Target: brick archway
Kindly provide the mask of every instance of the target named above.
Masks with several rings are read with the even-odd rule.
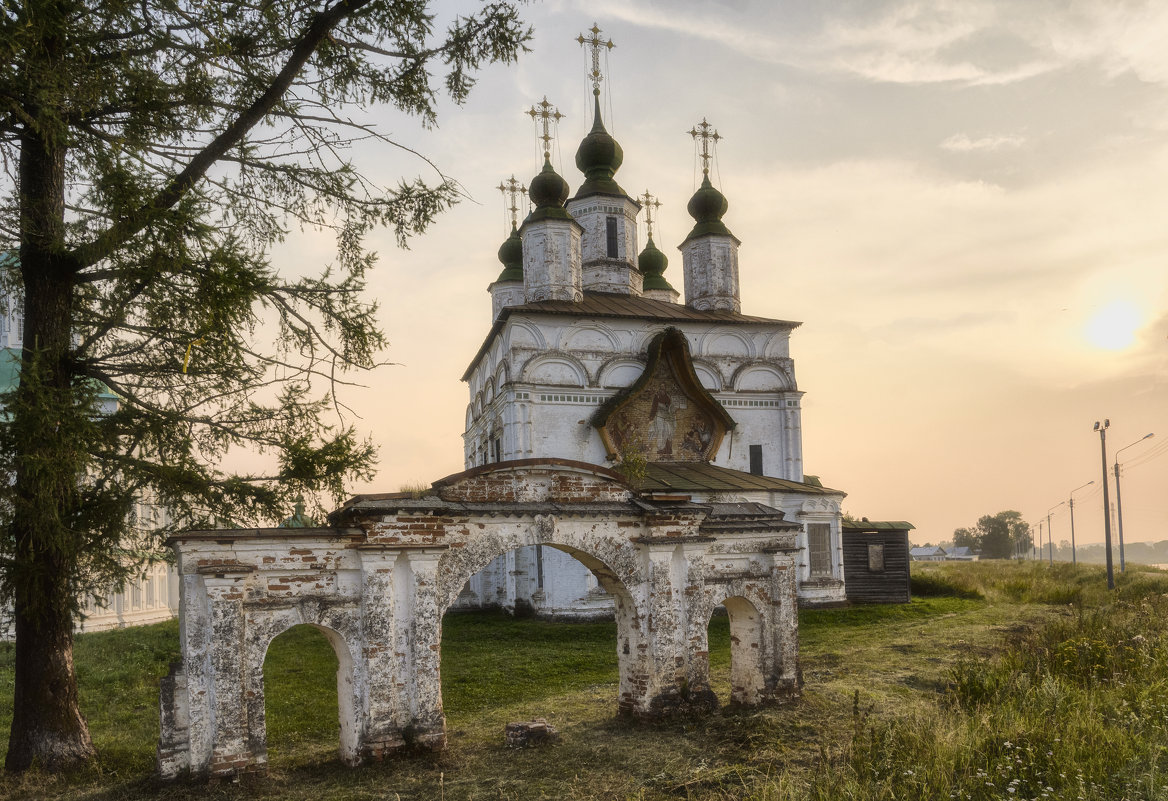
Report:
[[[349,764],[384,756],[410,743],[443,748],[446,738],[440,683],[441,618],[468,578],[496,556],[526,544],[557,547],[579,558],[617,600],[620,711],[644,718],[694,710],[711,702],[705,630],[713,605],[729,596],[747,598],[760,613],[752,623],[766,656],[747,665],[742,684],[758,689],[735,699],[754,704],[797,692],[796,525],[785,521],[781,512],[756,504],[694,504],[686,496],[638,495],[615,472],[595,465],[560,460],[519,460],[480,467],[440,480],[425,494],[357,495],[330,517],[330,528],[189,532],[174,538],[182,584],[182,661],[163,682],[159,774],[229,775],[264,768],[262,662],[267,645],[278,632],[300,621],[318,626],[349,654],[339,685],[348,695],[342,710],[342,758]]]

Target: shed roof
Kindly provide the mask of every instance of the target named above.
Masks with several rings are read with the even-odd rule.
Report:
[[[914,525],[906,521],[872,521],[864,520],[858,521],[845,519],[842,523],[842,529],[849,532],[864,533],[872,533],[880,531],[906,531],[915,529]]]

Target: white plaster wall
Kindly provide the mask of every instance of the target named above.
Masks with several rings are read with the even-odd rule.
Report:
[[[496,388],[494,399],[473,418],[465,436],[469,452],[503,421],[502,459],[556,457],[607,465],[607,457],[596,430],[587,422],[603,400],[634,382],[643,370],[647,343],[668,324],[636,319],[593,319],[540,315],[513,315],[467,379],[471,398],[484,397],[505,363],[510,379]],[[763,474],[802,482],[801,399],[789,350],[790,327],[784,324],[750,325],[681,322],[669,324],[686,334],[699,379],[723,404],[739,425],[725,440],[712,463],[745,472],[749,470],[749,444],[763,445]],[[830,522],[833,539],[834,578],[842,579],[842,547],[839,536],[839,501],[833,510],[820,510],[820,516],[806,517],[802,508],[809,495],[758,492],[750,499],[782,509],[793,522]],[[808,571],[805,533],[801,535],[798,574],[801,600],[816,602],[843,600],[843,586],[804,586]],[[545,587],[564,585],[563,595],[573,595],[590,574],[573,559],[561,567],[545,568]],[[483,577],[483,599],[508,597],[501,571]],[[555,596],[535,605],[539,608],[559,608],[562,596],[554,589]]]
[[[606,454],[596,431],[587,424],[597,405],[641,376],[648,341],[667,326],[652,321],[629,319],[593,319],[538,315],[513,315],[468,378],[471,420],[464,435],[465,467],[485,463],[484,444],[502,431],[502,459],[556,457],[606,464]],[[739,425],[725,440],[713,463],[734,469],[749,471],[749,444],[763,445],[764,474],[799,481],[803,478],[800,405],[801,392],[796,389],[793,361],[787,356],[790,331],[786,325],[755,326],[702,323],[675,323],[687,336],[699,379],[726,407]]]
[[[586,269],[584,288],[597,291],[628,293],[639,295],[641,291],[640,273],[636,269],[636,259],[638,252],[636,219],[641,207],[630,199],[597,195],[569,200],[566,207],[583,229],[581,250],[583,263]],[[617,254],[615,258],[609,257],[607,251],[607,220],[611,216],[617,221]],[[587,267],[603,262],[623,265],[624,269],[607,276],[602,273],[593,273],[590,279]],[[622,276],[625,283],[620,283]]]
[[[703,235],[686,242],[682,247],[686,305],[699,310],[727,309],[740,312],[740,298],[738,256],[738,244],[732,237],[721,235]]]
[[[574,220],[546,219],[524,225],[522,231],[525,297],[528,302],[555,300],[582,301],[581,280],[581,229]]]
[[[493,282],[489,288],[492,304],[491,319],[493,323],[505,307],[517,305],[522,305],[525,301],[525,294],[524,283],[517,281]]]

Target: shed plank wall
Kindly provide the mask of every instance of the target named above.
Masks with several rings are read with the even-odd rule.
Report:
[[[845,530],[842,537],[846,594],[848,601],[864,603],[906,603],[910,601],[909,548],[907,531],[897,531],[870,533],[849,532]],[[871,572],[868,565],[868,547],[869,543],[883,543],[885,567],[884,572]]]

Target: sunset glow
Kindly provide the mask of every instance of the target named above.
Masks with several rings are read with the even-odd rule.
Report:
[[[1088,322],[1085,329],[1085,337],[1095,347],[1106,350],[1122,350],[1132,346],[1135,341],[1135,335],[1142,323],[1140,310],[1130,301],[1118,300],[1108,304],[1095,313]]]
[[[391,491],[461,470],[468,387],[459,380],[492,322],[488,286],[501,272],[496,253],[511,230],[497,187],[509,176],[528,184],[544,161],[526,110],[546,95],[563,113],[551,159],[574,193],[584,179],[573,158],[593,119],[588,56],[575,39],[595,21],[614,42],[603,87],[604,121],[625,155],[616,179],[631,194],[649,191],[662,202],[654,217],[654,241],[670,260],[664,277],[680,290],[684,263],[678,246],[694,223],[686,207],[701,175],[689,129],[705,117],[721,134],[710,176],[730,205],[724,221],[741,243],[742,313],[802,322],[790,341],[802,404],[804,469],[848,493],[845,510],[875,520],[910,520],[913,542],[941,542],[986,514],[1017,508],[1034,526],[1073,489],[1094,478],[1099,494],[1076,497],[1076,540],[1102,542],[1104,514],[1097,419],[1111,419],[1107,454],[1150,431],[1168,431],[1168,281],[1162,259],[1168,248],[1168,104],[1168,6],[1150,1],[1040,6],[989,0],[942,4],[886,0],[858,5],[557,0],[524,7],[536,37],[517,65],[486,70],[463,108],[442,108],[439,128],[427,130],[386,109],[381,128],[455,177],[470,195],[402,251],[390,232],[377,232],[369,244],[382,255],[368,288],[392,346],[382,357],[390,362],[343,396],[380,448],[381,472],[355,491]],[[1168,539],[1168,451],[1133,449],[1122,489],[1124,536],[1132,542]],[[364,161],[374,183],[389,186],[429,168],[406,151],[371,145]],[[314,268],[329,258],[330,238],[290,237],[276,263]],[[1066,504],[1049,517],[1056,543],[1071,536]]]

